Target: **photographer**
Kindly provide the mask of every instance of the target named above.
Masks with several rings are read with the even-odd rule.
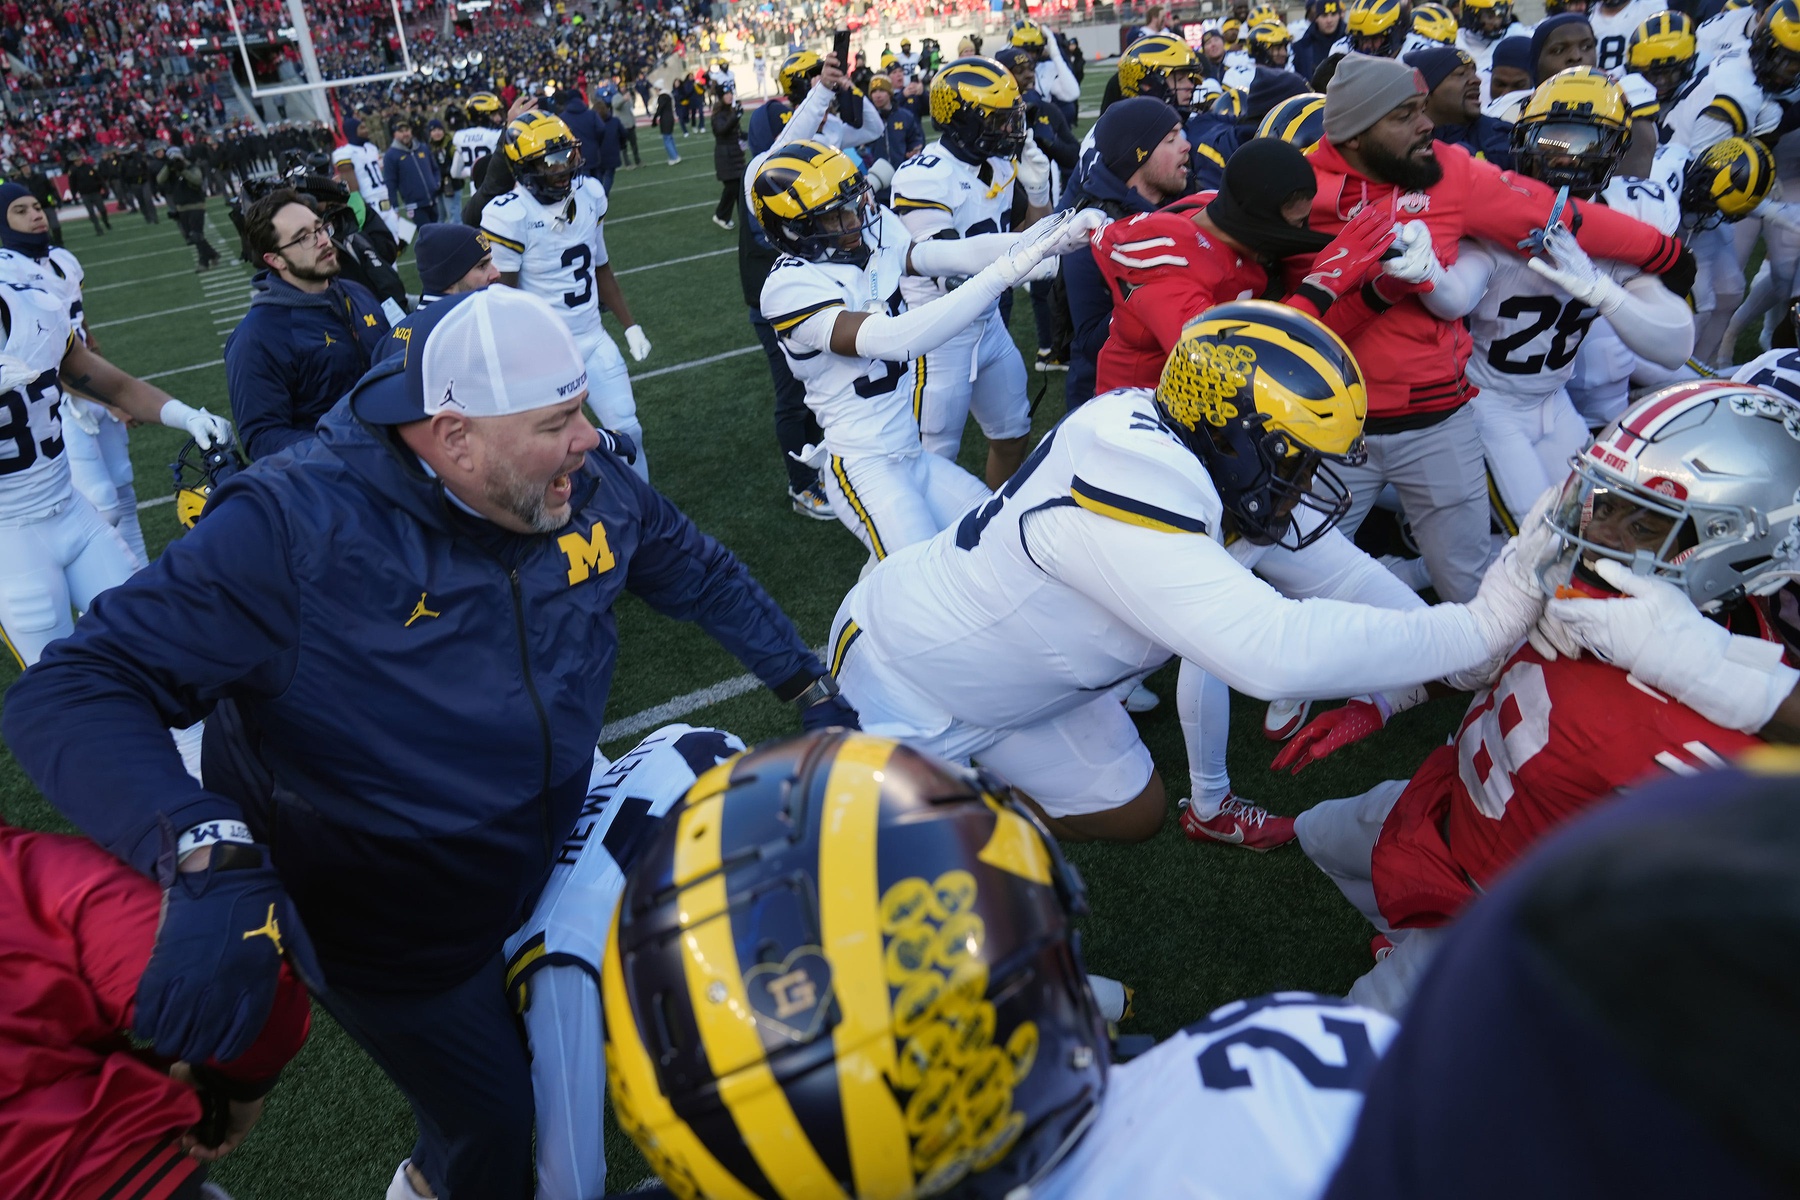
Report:
[[[203,272],[220,262],[221,256],[205,237],[205,218],[206,198],[203,172],[199,166],[188,163],[181,147],[172,147],[169,152],[165,164],[157,174],[155,182],[167,199],[170,212],[187,242],[195,248],[198,260],[197,272]]]

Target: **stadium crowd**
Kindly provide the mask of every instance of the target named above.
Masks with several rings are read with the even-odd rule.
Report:
[[[1657,0],[1560,0],[1532,27],[1505,1],[1311,0],[1303,14],[1232,0],[1216,21],[1146,10],[1087,113],[1080,40],[1021,14],[1001,33],[847,54],[793,45],[832,32],[832,9],[703,21],[679,9],[506,11],[448,43],[421,35],[407,79],[336,88],[332,123],[222,127],[190,66],[79,129],[57,102],[9,125],[0,207],[0,632],[21,666],[0,729],[26,776],[82,835],[0,831],[0,1156],[32,1197],[220,1198],[207,1166],[243,1141],[308,1032],[308,995],[407,1097],[419,1134],[387,1197],[605,1197],[607,1110],[672,1196],[1778,1196],[1800,1187],[1791,1131],[1800,666],[1800,228],[1800,0],[1687,12]],[[653,353],[605,238],[616,172],[635,165],[639,113],[676,164],[683,134],[709,136],[744,305],[775,398],[766,455],[786,472],[784,513],[840,526],[868,555],[817,653],[739,558],[663,495],[627,366]],[[1303,854],[1367,927],[1369,953],[1344,997],[1282,992],[1225,1005],[1160,1042],[1130,1036],[1131,983],[1087,972],[1072,925],[1089,903],[1063,842],[1147,843],[1172,824],[1191,842]],[[98,238],[124,210],[174,219],[208,271],[207,197],[226,196],[253,296],[224,350],[230,418],[188,405],[101,357],[48,167],[63,169]],[[624,592],[704,631],[785,705],[802,733],[751,747],[728,729],[670,723],[613,761],[599,752]],[[1303,772],[1432,699],[1467,697],[1455,735],[1372,788],[1284,815],[1239,793],[1226,766],[1234,691],[1259,703],[1276,770]],[[146,17],[11,8],[7,51],[48,86],[149,68]],[[185,433],[174,496],[184,535],[147,562],[127,444],[143,422]],[[1165,703],[1144,682],[1171,664],[1189,786],[1175,807],[1133,716]],[[332,75],[391,69],[376,3],[333,9]],[[1064,414],[1034,441],[1032,376],[1062,379]],[[773,95],[749,110],[724,48],[746,47]],[[152,10],[157,36],[218,21],[204,1]],[[987,451],[976,473],[958,461],[971,420]]]

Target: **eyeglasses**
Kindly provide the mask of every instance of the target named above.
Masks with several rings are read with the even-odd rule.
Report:
[[[329,227],[321,220],[290,241],[278,245],[274,250],[279,253],[303,243],[319,241],[322,235],[329,241]]]

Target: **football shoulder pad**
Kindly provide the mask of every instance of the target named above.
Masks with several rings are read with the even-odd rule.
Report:
[[[903,217],[921,210],[933,210],[948,214],[954,213],[957,196],[956,160],[939,146],[935,145],[899,166],[891,183],[892,209]]]
[[[589,198],[595,208],[594,217],[597,225],[606,216],[609,206],[609,200],[605,189],[597,179],[592,176],[579,176],[578,189]]]
[[[492,199],[482,210],[480,229],[490,240],[497,267],[502,270],[516,270],[519,256],[523,254],[525,246],[526,207],[519,192],[510,191]]]
[[[782,256],[771,270],[760,293],[761,311],[778,336],[785,336],[813,316],[833,308],[845,308],[849,306],[845,291],[829,269],[793,256]]]
[[[1662,180],[1614,176],[1600,195],[1607,207],[1650,225],[1667,236],[1675,235],[1681,219],[1679,189],[1672,189]]]
[[[1070,497],[1079,507],[1111,519],[1165,532],[1218,535],[1223,508],[1219,495],[1201,463],[1160,420],[1151,389],[1125,388],[1101,395],[1081,406],[1058,431],[1058,439],[1067,438],[1072,469],[1069,485]]]

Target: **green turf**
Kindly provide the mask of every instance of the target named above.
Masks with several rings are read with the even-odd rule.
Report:
[[[1090,968],[1136,986],[1140,1013],[1127,1030],[1164,1036],[1223,1001],[1285,987],[1341,993],[1368,965],[1368,927],[1294,847],[1263,856],[1224,846],[1188,844],[1171,821],[1158,840],[1136,847],[1076,846],[1070,852],[1089,884],[1093,913],[1083,924],[1083,946]],[[772,430],[772,390],[760,353],[639,382],[636,392],[655,482],[703,527],[738,553],[816,646],[865,559],[862,548],[842,526],[792,515]],[[334,1200],[379,1195],[413,1136],[406,1106],[381,1075],[321,1011],[311,1041],[290,1069],[255,1137],[217,1169],[215,1177],[239,1197]],[[65,222],[67,244],[88,263],[88,310],[106,356],[140,376],[217,359],[223,340],[207,307],[120,325],[106,323],[206,301],[174,225],[116,218],[114,234],[97,239],[85,223]],[[1262,705],[1236,698],[1230,758],[1236,789],[1284,814],[1406,774],[1453,730],[1464,704],[1449,699],[1403,715],[1387,731],[1292,780],[1267,772],[1272,747],[1260,735]],[[645,140],[646,166],[618,173],[606,237],[617,270],[735,247],[736,235],[713,227],[707,207],[625,219],[716,199],[708,142],[683,141],[684,163],[665,167],[654,139]],[[732,253],[625,276],[625,294],[656,349],[637,374],[754,344]],[[742,668],[699,631],[661,619],[627,596],[619,610],[620,660],[607,716],[613,721],[741,672]],[[1139,724],[1175,800],[1189,791],[1170,668],[1149,681],[1165,702]],[[731,728],[751,742],[796,731],[792,713],[761,691],[702,710],[687,719]],[[164,497],[182,434],[146,427],[132,436],[140,500]],[[10,754],[0,750],[0,817],[17,825],[67,829],[27,782]],[[184,400],[227,412],[223,368],[214,367],[157,381]],[[608,1122],[608,1148],[615,1188],[641,1180],[646,1168]],[[141,513],[153,554],[178,532],[171,505]],[[1030,304],[1019,292],[1012,329],[1029,363],[1034,355]],[[1062,410],[1060,376],[1052,375],[1035,423],[1040,435]],[[979,476],[986,446],[972,428],[962,459]],[[215,243],[235,248],[215,202]],[[1086,104],[1093,106],[1104,78],[1090,76]],[[17,676],[9,661],[0,665],[0,687]]]

